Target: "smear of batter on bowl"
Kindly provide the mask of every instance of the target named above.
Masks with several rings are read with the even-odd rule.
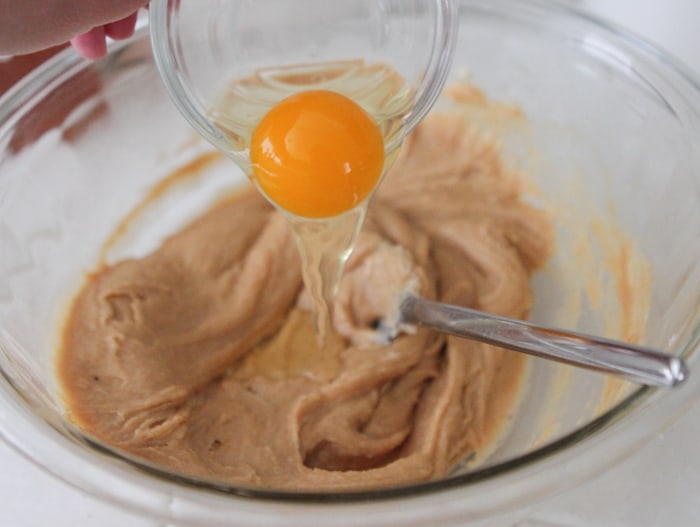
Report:
[[[66,322],[57,364],[70,419],[97,441],[172,471],[234,484],[301,491],[362,489],[399,485],[443,476],[467,455],[486,453],[502,431],[517,400],[526,361],[520,354],[419,329],[382,347],[366,337],[408,280],[417,283],[420,295],[512,317],[525,318],[533,302],[529,280],[532,273],[546,262],[554,244],[551,219],[522,200],[519,179],[500,160],[498,146],[473,131],[464,117],[433,112],[408,136],[402,153],[373,198],[365,227],[349,261],[336,299],[334,322],[337,334],[319,351],[295,246],[284,218],[251,188],[219,204],[143,258],[105,265],[93,273],[77,296]]]

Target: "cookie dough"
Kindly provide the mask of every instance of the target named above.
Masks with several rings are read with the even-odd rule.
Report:
[[[411,281],[423,296],[513,317],[526,317],[532,303],[530,275],[548,260],[554,237],[549,217],[522,201],[518,177],[503,166],[497,146],[472,131],[462,117],[436,113],[425,119],[406,140],[402,153],[373,198],[365,227],[347,267],[335,304],[335,334],[318,350],[295,245],[284,219],[250,188],[217,205],[146,257],[104,266],[92,274],[76,298],[66,322],[57,365],[70,419],[94,439],[127,454],[180,474],[240,485],[300,491],[351,490],[401,485],[441,477],[466,457],[483,456],[499,436],[517,402],[527,360],[520,354],[419,329],[382,346],[373,342],[373,329],[390,307],[397,291]]]

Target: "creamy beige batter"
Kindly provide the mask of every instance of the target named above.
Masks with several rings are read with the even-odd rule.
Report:
[[[526,317],[532,303],[529,277],[550,255],[553,236],[549,218],[521,201],[518,179],[502,166],[496,146],[472,133],[462,118],[436,114],[425,119],[409,137],[400,156],[373,199],[365,228],[347,267],[336,302],[334,325],[337,331],[322,351],[317,348],[296,249],[284,219],[251,189],[216,206],[144,259],[124,261],[95,271],[77,297],[66,323],[58,369],[71,419],[95,439],[173,471],[232,483],[295,490],[356,489],[398,485],[442,476],[467,455],[484,453],[496,439],[516,402],[526,360],[519,354],[422,330],[400,336],[386,347],[372,343],[372,327],[389,309],[397,291],[412,279],[422,295],[511,317]]]

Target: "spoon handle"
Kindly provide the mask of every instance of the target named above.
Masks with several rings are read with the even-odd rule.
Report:
[[[483,312],[428,300],[411,295],[403,299],[400,309],[402,321],[423,326],[460,337],[465,337],[486,343],[614,375],[633,382],[656,387],[671,387],[682,383],[688,375],[688,368],[680,357],[643,347],[593,336],[540,326],[530,323],[489,314]]]

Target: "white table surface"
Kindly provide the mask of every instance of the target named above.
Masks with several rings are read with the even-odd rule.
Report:
[[[700,406],[696,406],[672,427],[625,461],[605,473],[575,489],[557,497],[556,501],[540,503],[523,514],[516,527],[547,526],[577,527],[594,525],[605,527],[654,527],[658,526],[691,527],[700,526],[700,457],[696,447],[700,442]],[[159,527],[162,523],[115,508],[84,495],[44,472],[0,441],[0,527],[84,526],[93,525],[104,527]],[[700,3],[696,0],[578,0],[579,4],[649,39],[680,59],[700,75]]]

